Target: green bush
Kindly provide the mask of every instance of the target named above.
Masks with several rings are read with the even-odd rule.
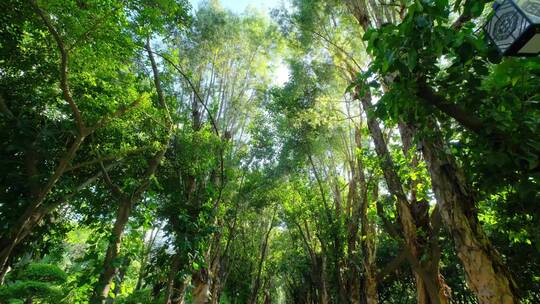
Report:
[[[59,268],[53,265],[38,263],[31,263],[19,269],[14,270],[7,279],[6,284],[0,288],[0,303],[7,303],[11,304],[18,303],[28,299],[37,299],[46,301],[51,303],[59,300],[63,297],[63,293],[59,285],[66,281],[67,275]]]
[[[30,263],[25,269],[22,273],[22,276],[18,279],[25,280],[38,281],[42,281],[51,283],[60,284],[65,283],[67,279],[67,274],[57,266],[49,264],[37,263]]]
[[[158,299],[154,300],[152,296],[152,293],[150,289],[144,289],[136,291],[135,291],[131,294],[118,300],[117,303],[122,304],[146,304],[163,303],[163,299]]]

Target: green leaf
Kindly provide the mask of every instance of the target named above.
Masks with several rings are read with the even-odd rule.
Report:
[[[416,67],[417,63],[417,54],[416,50],[410,50],[407,54],[407,64],[409,68],[411,71]]]

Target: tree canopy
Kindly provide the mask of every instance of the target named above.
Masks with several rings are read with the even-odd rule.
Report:
[[[503,57],[482,29],[493,13],[493,0],[287,0],[268,12],[248,7],[243,13],[234,13],[216,0],[204,0],[195,8],[187,0],[7,0],[0,2],[0,206],[0,303],[197,303],[263,303],[350,304],[401,303],[437,304],[458,303],[503,304],[540,303],[540,57]]]

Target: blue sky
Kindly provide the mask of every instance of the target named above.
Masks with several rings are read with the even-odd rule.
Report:
[[[231,10],[236,13],[242,13],[249,6],[251,6],[266,12],[270,9],[280,6],[283,0],[220,0],[223,6]],[[202,0],[189,0],[195,9],[198,7],[198,3],[202,2]]]

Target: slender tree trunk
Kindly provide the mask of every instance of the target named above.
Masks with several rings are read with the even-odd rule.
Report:
[[[330,303],[330,299],[328,293],[328,278],[326,269],[327,267],[326,257],[323,253],[319,258],[320,262],[318,262],[319,268],[316,275],[317,275],[319,279],[318,283],[319,285],[318,287],[319,295],[318,299],[320,304],[326,304]]]
[[[270,222],[269,227],[262,241],[261,248],[260,257],[258,263],[257,273],[253,283],[250,297],[249,302],[251,304],[256,304],[261,283],[261,277],[263,265],[266,258],[267,252],[268,242],[270,234],[274,227],[274,223],[273,223],[275,215],[275,210]]]
[[[84,134],[76,137],[74,141],[59,161],[54,173],[52,175],[42,189],[26,208],[24,212],[6,234],[0,237],[0,245],[2,249],[0,251],[0,270],[7,266],[8,261],[14,248],[28,235],[27,231],[31,231],[43,216],[39,211],[49,210],[45,208],[40,208],[58,181],[63,175],[67,167],[76,154],[85,139]]]
[[[176,291],[174,297],[172,301],[173,304],[184,304],[185,302],[186,290],[189,283],[189,279],[184,279],[175,284],[175,287]]]
[[[376,251],[375,242],[376,234],[373,226],[369,221],[367,214],[368,206],[368,199],[367,196],[362,199],[361,216],[361,240],[363,256],[364,273],[363,290],[366,301],[366,304],[374,304],[378,303],[377,283],[376,272],[377,274],[376,257]]]
[[[115,281],[115,286],[113,291],[114,297],[109,297],[107,301],[107,303],[111,304],[115,302],[115,300],[120,293],[121,291],[121,287],[123,283],[126,273],[131,262],[129,258],[125,257],[124,256],[124,260],[118,272],[118,275]]]
[[[435,131],[434,137],[422,139],[422,148],[430,173],[434,192],[440,207],[440,212],[443,222],[450,232],[454,242],[458,255],[465,269],[468,286],[472,289],[481,304],[507,304],[518,303],[517,288],[513,279],[498,253],[489,240],[478,221],[473,194],[455,160],[446,151],[442,139],[442,135],[433,120],[430,128]]]
[[[145,279],[147,270],[147,264],[150,257],[155,240],[159,231],[159,226],[157,229],[153,228],[150,233],[150,238],[148,244],[146,248],[144,248],[144,255],[141,264],[138,276],[136,285],[135,290],[139,290],[142,288],[144,279]]]
[[[212,256],[210,263],[211,287],[210,285],[211,303],[214,304],[218,304],[220,297],[222,285],[222,280],[223,272],[221,268],[222,267],[221,262],[222,259],[221,252],[220,242],[221,236],[213,236],[216,238],[213,243],[214,253],[210,256]],[[220,233],[217,234],[220,235]]]
[[[360,241],[363,257],[364,280],[361,282],[358,270],[353,272],[354,277],[351,286],[352,290],[350,299],[353,304],[361,302],[360,292],[361,288],[366,304],[373,304],[378,303],[377,284],[376,274],[377,270],[376,261],[376,250],[375,245],[376,233],[374,228],[368,217],[369,198],[368,185],[364,171],[364,166],[361,157],[357,157],[356,164],[352,162],[351,166],[353,173],[352,182],[355,189],[359,189],[355,191],[351,191],[353,196],[353,202],[355,202],[355,207],[352,214],[353,220],[353,229],[358,230],[358,221],[360,221]],[[357,148],[362,148],[361,130],[355,127],[355,143]],[[354,233],[349,236],[349,248],[354,250],[358,236]],[[372,200],[377,201],[377,191],[374,190]],[[360,282],[363,286],[359,286]]]
[[[212,282],[210,293],[211,295],[211,304],[218,304],[220,300],[221,295],[221,291],[222,287],[221,282],[219,276],[217,276]]]
[[[172,304],[173,302],[174,292],[174,288],[176,276],[177,275],[180,268],[182,259],[180,254],[177,248],[177,253],[173,256],[171,265],[168,276],[166,288],[165,293],[165,298],[164,303],[167,304]]]
[[[93,304],[99,304],[104,303],[108,296],[112,281],[117,269],[115,265],[115,261],[118,257],[121,241],[125,227],[127,223],[133,206],[133,202],[130,198],[126,198],[121,201],[118,210],[114,226],[111,234],[109,243],[103,264],[103,269],[97,283],[96,283],[92,297],[90,301]]]
[[[355,196],[351,199],[354,205],[353,210],[351,215],[352,219],[349,225],[347,252],[348,268],[349,268],[347,280],[348,294],[349,302],[352,304],[360,304],[361,300],[361,291],[360,268],[357,249],[357,243],[359,226],[359,222],[364,222],[360,217],[361,211],[361,202],[359,202],[362,198],[358,196],[356,188],[357,184],[357,179],[355,171],[357,169],[352,169],[353,171],[351,182],[351,186],[349,194]]]
[[[10,270],[10,267],[6,265],[6,266],[1,269],[0,270],[0,285],[1,287],[4,283],[5,277]]]

